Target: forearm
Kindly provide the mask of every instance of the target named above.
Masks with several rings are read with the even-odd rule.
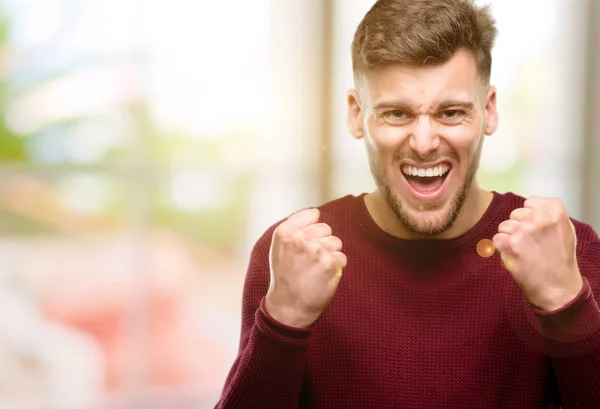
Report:
[[[305,355],[310,337],[310,329],[296,329],[284,326],[276,322],[266,311],[263,300],[255,316],[255,321],[244,349],[240,353],[224,388],[220,402],[216,405],[216,409],[245,408],[251,409],[286,408],[297,408],[305,364]]]
[[[564,409],[589,408],[600,401],[600,308],[586,279],[581,293],[570,303],[557,311],[547,312],[536,310],[536,314],[538,318],[546,340],[547,352],[551,359],[562,397]]]

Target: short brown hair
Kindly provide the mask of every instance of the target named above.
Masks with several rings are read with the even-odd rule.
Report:
[[[357,28],[352,45],[352,58],[355,80],[362,71],[383,65],[396,64],[403,64],[411,66],[440,65],[446,62],[460,49],[466,49],[473,53],[481,79],[486,83],[490,82],[492,59],[491,53],[497,33],[496,25],[488,6],[477,7],[472,0],[378,0],[366,15]]]

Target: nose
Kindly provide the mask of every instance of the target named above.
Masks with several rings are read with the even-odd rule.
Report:
[[[427,157],[432,152],[438,149],[440,144],[440,140],[428,115],[420,115],[416,123],[414,129],[410,136],[409,145],[413,151],[423,158]]]

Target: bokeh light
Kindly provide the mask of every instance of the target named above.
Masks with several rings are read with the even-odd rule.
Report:
[[[476,247],[476,250],[478,254],[482,257],[486,258],[490,257],[494,254],[495,250],[495,246],[492,240],[488,239],[483,239],[478,242],[478,243]]]

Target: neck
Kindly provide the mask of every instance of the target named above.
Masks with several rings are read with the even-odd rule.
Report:
[[[440,234],[435,236],[420,236],[410,231],[400,222],[379,190],[369,194],[365,197],[365,202],[368,210],[375,223],[383,230],[392,235],[402,239],[448,239],[460,236],[473,227],[480,219],[490,204],[493,198],[493,194],[480,188],[474,180],[457,218],[451,228]]]

